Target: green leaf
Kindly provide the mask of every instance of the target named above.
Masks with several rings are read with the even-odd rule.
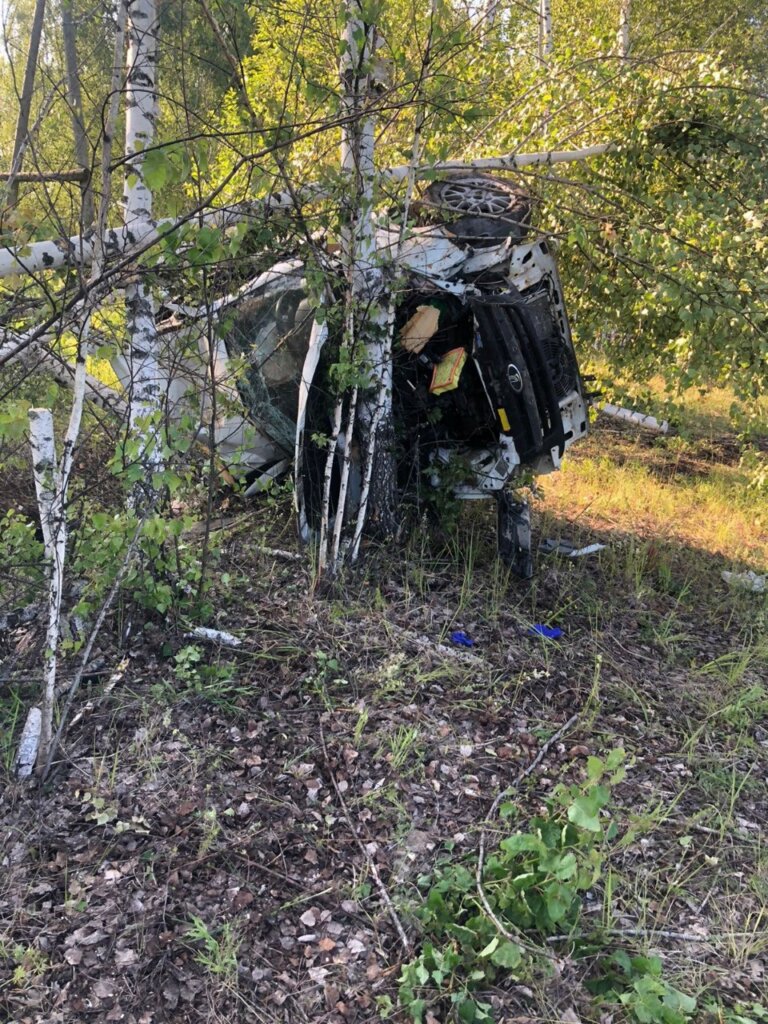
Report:
[[[422,999],[416,999],[409,1003],[408,1009],[415,1024],[422,1024],[423,1016],[426,1005],[426,1000]]]
[[[477,954],[479,958],[483,958],[491,956],[496,950],[499,945],[500,940],[498,934],[488,943],[486,947]]]
[[[425,985],[429,980],[430,976],[430,972],[423,963],[418,963],[415,970],[416,976],[420,984]]]
[[[472,1000],[465,999],[458,1004],[458,1013],[459,1019],[467,1024],[473,1024],[477,1016],[477,1008],[475,1002]]]
[[[500,943],[491,956],[491,962],[498,966],[510,969],[516,967],[520,964],[522,957],[522,952],[520,947],[507,939]]]
[[[159,191],[166,183],[172,170],[170,161],[163,149],[153,149],[146,153],[142,165],[142,176],[148,188],[153,191]]]
[[[600,833],[602,829],[599,817],[599,804],[590,796],[579,796],[568,809],[568,818],[571,822],[579,827],[591,832]]]

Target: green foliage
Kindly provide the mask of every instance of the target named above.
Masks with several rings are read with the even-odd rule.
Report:
[[[760,1003],[754,1002],[750,1004],[745,1004],[737,1003],[733,1008],[720,1013],[724,1024],[764,1024],[768,1019],[768,1007]],[[712,1008],[713,1012],[718,1012],[719,1008]]]
[[[194,958],[197,963],[225,982],[235,982],[237,973],[237,955],[240,945],[240,939],[236,936],[232,923],[225,922],[218,931],[218,938],[199,916],[193,915],[185,936],[191,942],[196,944],[197,948]]]
[[[618,950],[600,963],[598,979],[588,984],[592,991],[600,995],[602,1002],[617,1003],[626,1008],[631,1020],[636,1021],[640,1024],[687,1024],[697,1009],[697,1001],[662,979],[662,962],[658,957],[632,956],[624,950]]]
[[[416,1024],[422,1024],[428,1010],[442,1014],[441,1019],[479,1024],[492,1024],[494,1017],[485,993],[493,987],[502,991],[506,980],[528,983],[547,975],[552,946],[544,941],[554,933],[572,937],[569,946],[585,967],[587,990],[594,996],[598,1013],[636,1024],[688,1024],[697,1018],[698,1001],[664,979],[660,958],[633,953],[612,943],[610,932],[582,931],[582,897],[587,890],[598,894],[604,882],[606,858],[618,829],[608,809],[613,786],[624,778],[624,750],[614,750],[604,758],[589,757],[583,783],[557,786],[542,815],[534,817],[526,827],[503,839],[484,865],[482,884],[489,906],[507,934],[502,934],[481,903],[477,886],[475,858],[452,859],[449,852],[419,884],[426,892],[424,903],[413,912],[422,929],[422,943],[417,957],[402,967],[398,1002]],[[728,1010],[716,1005],[707,1008],[728,1024],[759,1024],[768,1017],[765,1007],[757,1003]],[[518,811],[513,804],[501,805],[501,817],[511,819]],[[381,1005],[382,1015],[390,1015],[395,1007]]]
[[[23,605],[39,596],[39,590],[44,578],[43,558],[44,554],[43,543],[36,538],[35,523],[12,509],[0,518],[0,562],[5,570],[0,578],[0,596],[6,596],[17,605]]]
[[[547,935],[574,930],[580,918],[582,895],[600,881],[606,846],[616,836],[616,825],[605,816],[612,785],[623,779],[623,750],[614,751],[604,760],[589,758],[585,783],[558,787],[541,815],[534,817],[526,831],[519,831],[503,839],[484,864],[482,881],[484,893],[496,918],[511,935],[520,935],[520,944],[501,935],[481,903],[476,883],[476,864],[447,861],[438,864],[433,875],[419,880],[427,892],[423,905],[414,911],[425,939],[419,956],[403,968],[400,980],[400,1001],[417,1023],[422,1021],[428,997],[448,1000],[462,1021],[491,1021],[490,1006],[474,995],[508,975],[523,976],[530,967],[531,938],[540,943]],[[510,818],[517,812],[513,804],[501,805],[502,817]]]
[[[184,696],[201,698],[234,714],[238,711],[237,699],[252,696],[252,690],[249,686],[240,684],[236,681],[236,665],[217,661],[212,663],[208,662],[205,653],[198,645],[190,644],[181,648],[173,657],[175,679],[185,687]],[[159,699],[168,699],[171,695],[169,686],[158,686],[157,695]],[[174,687],[173,696],[177,695]]]
[[[211,610],[205,596],[209,581],[204,578],[198,543],[183,536],[196,520],[191,515],[172,518],[158,514],[146,518],[141,526],[137,557],[132,562],[124,578],[123,589],[139,607],[163,617],[172,613],[186,615],[196,619],[208,617]],[[116,578],[139,524],[135,514],[129,511],[114,513],[92,509],[83,519],[77,535],[72,564],[73,575],[85,582],[84,596],[80,599],[76,612],[86,615],[96,609]]]

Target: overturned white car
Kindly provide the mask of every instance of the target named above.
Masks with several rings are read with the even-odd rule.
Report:
[[[393,405],[399,493],[403,501],[422,501],[425,488],[450,481],[455,496],[467,499],[494,497],[499,505],[499,555],[523,577],[532,573],[528,508],[511,493],[527,474],[539,475],[557,469],[567,448],[588,431],[588,402],[574,352],[557,269],[550,243],[540,236],[526,242],[531,202],[525,194],[503,181],[484,176],[462,176],[432,183],[414,210],[417,222],[394,257],[408,282],[397,304],[393,353]],[[238,451],[252,477],[252,491],[294,467],[300,532],[306,540],[318,523],[332,399],[326,386],[326,373],[334,357],[334,338],[318,328],[305,287],[301,262],[281,263],[247,286],[231,310],[234,320],[217,353],[222,366],[238,357],[246,363],[236,386],[249,417],[230,416],[216,431],[221,451]],[[355,503],[360,493],[359,456],[352,450],[346,501]],[[380,228],[376,243],[381,252],[394,251],[399,229]],[[247,418],[254,428],[243,452]]]

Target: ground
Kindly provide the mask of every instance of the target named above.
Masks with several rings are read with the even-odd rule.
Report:
[[[700,424],[693,436],[664,438],[601,420],[561,474],[542,481],[534,518],[536,536],[607,545],[591,557],[541,556],[530,584],[511,577],[495,559],[489,512],[473,507],[440,542],[417,529],[402,551],[368,551],[362,571],[327,587],[306,561],[273,553],[293,547],[289,517],[282,502],[226,509],[209,623],[243,639],[236,651],[204,645],[183,636],[192,624],[157,617],[126,636],[127,606],[121,606],[105,629],[73,712],[54,771],[44,788],[12,780],[13,736],[39,670],[40,638],[32,625],[5,637],[6,670],[0,686],[5,737],[0,852],[0,1019],[19,1022],[344,1022],[410,1018],[397,999],[401,967],[424,952],[424,894],[445,863],[473,864],[481,834],[490,853],[506,835],[523,830],[560,783],[581,785],[593,757],[626,750],[626,777],[614,785],[603,816],[616,822],[616,836],[600,838],[601,872],[583,898],[579,934],[599,929],[603,948],[659,955],[667,981],[698,1001],[686,1018],[633,1016],[629,1007],[597,1007],[588,988],[600,958],[569,936],[541,945],[551,951],[539,964],[499,973],[479,991],[496,1021],[739,1020],[768,1015],[768,861],[764,839],[768,810],[768,602],[765,595],[727,587],[721,570],[767,569],[768,524],[746,488],[735,437]],[[424,987],[426,1024],[451,1020],[449,995],[438,996],[431,981]],[[510,785],[505,816],[491,811],[495,796]],[[536,623],[561,628],[557,640],[530,633]],[[472,638],[471,649],[451,644],[454,629]]]

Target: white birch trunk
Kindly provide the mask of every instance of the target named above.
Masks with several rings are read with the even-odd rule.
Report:
[[[524,154],[510,153],[505,155],[467,160],[449,160],[418,168],[416,172],[417,178],[430,177],[437,173],[480,170],[484,171],[501,170],[514,170],[537,166],[547,166],[563,163],[583,161],[615,151],[616,145],[613,141],[575,150],[564,151],[550,150]],[[414,169],[409,165],[403,165],[380,172],[381,176],[392,181],[405,180]]]
[[[157,10],[155,0],[128,0],[128,43],[126,105],[126,148],[127,166],[124,190],[124,224],[128,235],[144,236],[152,229],[152,192],[143,177],[144,151],[153,144],[157,111],[156,83]],[[164,388],[153,300],[141,270],[137,269],[125,290],[127,338],[127,357],[130,373],[129,421],[131,433],[140,440],[140,459],[144,467],[144,495],[136,498],[142,503],[155,501],[152,474],[161,468],[162,460],[159,442],[157,416],[162,407]]]
[[[339,504],[332,545],[331,567],[338,563],[349,473],[354,420],[357,415],[364,476],[368,478],[375,472],[377,488],[370,505],[377,530],[383,536],[393,535],[396,524],[396,467],[391,443],[387,446],[381,444],[382,436],[390,441],[392,414],[392,381],[391,348],[386,342],[391,326],[388,304],[383,304],[383,274],[377,257],[373,213],[375,167],[374,160],[374,116],[369,111],[377,85],[372,68],[376,51],[377,27],[365,22],[360,0],[349,0],[343,36],[345,46],[340,65],[342,89],[342,111],[349,119],[342,131],[341,158],[342,170],[348,173],[350,184],[343,257],[348,277],[349,341],[362,340],[362,355],[369,369],[369,386],[350,402],[343,456]],[[367,518],[367,506],[359,511],[358,520]]]
[[[49,409],[30,409],[28,416],[34,478],[48,573],[48,617],[38,759],[38,766],[46,764],[52,736],[53,709],[55,700],[58,648],[67,542],[67,504],[68,490],[81,423],[86,387],[86,346],[84,340],[80,342],[75,371],[72,405],[60,463],[56,459],[53,418]]]
[[[619,27],[617,35],[617,42],[618,54],[622,60],[626,60],[629,56],[630,46],[631,0],[620,0]]]
[[[45,271],[90,264],[94,257],[94,237],[77,235],[66,238],[35,242],[22,246],[0,247],[0,278],[26,273],[32,275]],[[472,160],[444,161],[415,168],[416,178],[430,178],[441,171],[512,170],[563,163],[584,161],[614,151],[615,143],[609,142],[579,149],[561,151],[551,150],[525,154],[515,153]],[[105,258],[112,258],[129,253],[132,249],[145,250],[163,236],[196,216],[191,214],[177,219],[168,218],[144,225],[109,229],[101,235]],[[287,192],[280,192],[262,199],[224,209],[208,209],[202,219],[203,224],[226,228],[273,210],[291,210],[296,200]],[[402,181],[415,171],[409,164],[382,170],[379,177],[393,181]],[[328,199],[329,192],[313,187],[298,192],[297,197],[303,201]],[[11,357],[13,351],[0,347],[0,366]]]
[[[61,490],[56,460],[52,413],[46,409],[30,409],[28,416],[35,486],[44,542],[48,581],[48,614],[41,708],[41,724],[37,760],[38,765],[44,764],[51,741],[56,678],[65,549],[66,545],[66,521],[61,499]]]
[[[540,0],[539,7],[539,59],[543,61],[553,52],[553,34],[552,21],[551,0]]]
[[[18,746],[16,761],[16,769],[18,778],[27,778],[32,774],[37,758],[39,749],[42,723],[42,717],[40,708],[35,706],[29,710]]]

